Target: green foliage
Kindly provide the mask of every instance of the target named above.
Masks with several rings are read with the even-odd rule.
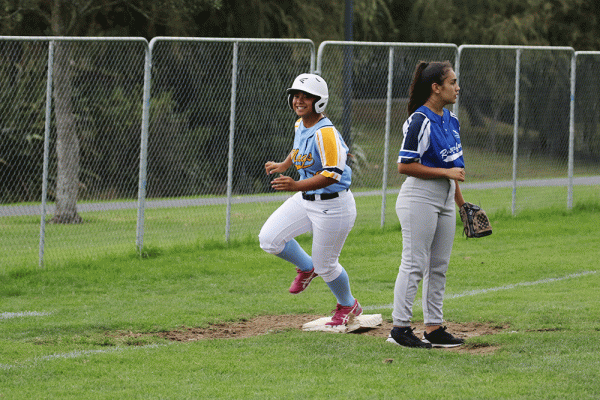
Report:
[[[193,195],[199,193],[224,194],[226,190],[231,108],[231,69],[222,66],[232,63],[233,45],[229,43],[167,42],[158,42],[153,51],[153,95],[149,145],[149,190],[151,196],[173,196],[173,185],[177,186],[177,195]],[[240,166],[233,175],[233,192],[239,194],[268,191],[268,180],[264,173],[265,154],[274,159],[284,159],[291,150],[295,117],[286,105],[285,91],[298,73],[310,70],[311,43],[267,45],[259,43],[239,43],[236,83],[234,165]],[[282,131],[281,126],[289,127]]]
[[[0,10],[0,33],[23,34],[27,28],[50,34],[55,11],[60,8],[66,34],[139,35],[150,37],[157,33],[204,36],[280,37],[307,37],[316,41],[342,38],[344,2],[336,2],[255,0],[251,2],[171,0],[157,4],[140,1],[90,3],[82,0],[56,3],[61,6],[53,10],[36,1],[18,2],[4,1]],[[205,193],[221,194],[225,192],[230,96],[228,85],[214,84],[229,81],[231,71],[211,61],[231,52],[227,47],[212,49],[182,44],[155,54],[153,89],[153,124],[150,139],[150,155],[164,165],[150,165],[148,189],[151,197]],[[597,30],[597,10],[590,1],[462,1],[358,1],[354,1],[356,40],[429,41],[501,44],[558,44],[567,37],[575,41],[587,40],[585,47],[598,36],[583,34]],[[141,69],[128,78],[115,73],[114,59],[126,65],[140,56],[121,48],[101,45],[74,66],[74,111],[81,138],[80,198],[134,198],[137,192],[141,104],[135,95],[141,93]],[[278,99],[296,73],[308,70],[308,62],[291,49],[284,55],[292,61],[282,69],[275,67],[278,55],[244,44],[239,50],[246,62],[239,66],[235,155],[235,164],[246,166],[234,176],[234,193],[245,194],[269,191],[268,179],[263,175],[264,153],[277,160],[286,156],[292,132],[281,132],[279,126],[290,126],[293,118]],[[25,50],[46,51],[38,45],[25,44],[3,43],[2,75],[16,80],[0,86],[0,119],[14,121],[14,126],[3,127],[3,140],[0,145],[1,203],[39,200],[41,188],[40,178],[43,129],[43,56],[31,61],[22,56]],[[567,58],[534,57],[524,64],[522,108],[542,110],[523,122],[525,138],[520,149],[565,156],[568,103]],[[498,150],[506,138],[500,131],[512,119],[512,57],[501,54],[477,60],[480,72],[461,71],[461,81],[468,82],[461,92],[461,105],[467,112],[473,131],[464,130],[464,137],[477,136],[477,146]],[[388,57],[383,53],[364,56],[355,50],[353,76],[356,100],[382,98]],[[584,134],[576,143],[577,153],[594,160],[600,150],[596,133],[598,104],[590,102],[576,106]],[[336,121],[342,121],[342,93],[333,93],[328,111]],[[582,74],[586,79],[577,92],[598,86],[591,64]],[[399,73],[394,79],[394,97],[404,97],[409,82],[401,81]],[[54,199],[53,183],[58,177],[54,155],[50,167],[51,186],[50,199]],[[330,71],[327,80],[344,79],[342,71]],[[405,65],[415,65],[412,56],[403,56]],[[441,53],[430,58],[452,58]],[[485,95],[473,95],[472,86]],[[554,120],[540,115],[561,115]],[[353,134],[358,135],[366,129],[358,127]],[[175,190],[167,194],[166,182]],[[357,143],[366,155],[369,150]],[[242,23],[252,18],[256,24]]]
[[[295,38],[309,38],[318,44],[325,40],[344,40],[344,1],[326,2],[315,0],[278,2],[274,0],[255,0],[242,2],[233,0],[170,0],[157,3],[143,0],[129,0],[121,2],[79,0],[57,2],[62,8],[63,25],[60,32],[52,32],[52,12],[43,1],[35,0],[22,1],[4,0],[0,3],[0,35],[37,35],[58,34],[78,36],[142,36],[149,39],[156,36]],[[466,43],[571,46],[579,50],[597,50],[600,46],[600,10],[594,0],[526,0],[466,0],[462,1],[434,0],[354,0],[354,40],[366,41],[439,42],[462,44]]]
[[[138,253],[137,250],[131,257],[135,258],[139,257],[145,259],[154,258],[158,257],[164,253],[163,249],[153,246],[144,246],[142,250]]]
[[[72,56],[78,61],[73,84],[73,110],[80,140],[80,172],[79,177],[81,184],[79,199],[98,198],[102,199],[121,198],[134,198],[137,194],[139,167],[140,125],[141,127],[143,70],[140,66],[143,61],[143,47],[127,44],[98,43],[88,46],[78,46],[71,51],[78,52]],[[129,70],[125,73],[119,71],[116,60]]]
[[[141,0],[129,0],[116,2],[108,0],[93,1],[87,0],[59,0],[50,5],[43,1],[35,0],[1,0],[0,5],[0,34],[39,36],[49,35],[62,36],[140,36],[151,37],[159,35],[163,29],[176,36],[184,34],[185,27],[194,24],[193,16],[199,13],[220,9],[223,5],[223,0],[170,0],[157,3]]]
[[[470,145],[497,152],[513,152],[512,138],[514,122],[516,61],[516,50],[505,50],[478,48],[465,48],[461,53],[461,63],[460,76],[461,88],[460,99],[461,141]],[[519,103],[519,149],[522,153],[567,158],[569,129],[570,81],[570,63],[573,52],[557,50],[545,52],[525,49],[521,54],[520,62]],[[589,110],[595,106],[581,105]],[[584,151],[589,154],[590,147]]]
[[[309,38],[317,44],[325,40],[344,40],[345,1],[324,2],[319,0],[293,0],[284,2],[273,0],[254,0],[242,2],[231,0],[224,0],[220,8],[206,9],[194,14],[195,24],[191,25],[188,32],[190,36],[213,37],[248,37],[271,38]],[[353,0],[354,39],[358,40],[386,40],[391,31],[396,31],[394,17],[391,12],[391,2],[387,0]],[[248,24],[249,19],[256,23]]]
[[[597,33],[600,28],[600,10],[594,0],[563,1],[559,0],[531,0],[525,1],[507,0],[465,1],[417,0],[412,8],[413,26],[412,37],[418,41],[447,42],[459,44],[532,45],[570,46],[578,50],[597,50],[600,46]]]
[[[0,49],[3,56],[0,60],[0,119],[2,127],[0,134],[0,203],[7,203],[39,200],[41,188],[44,130],[44,113],[39,111],[45,109],[45,78],[44,71],[47,57],[37,55],[47,53],[42,44],[25,44],[13,42],[5,42]]]
[[[227,147],[223,148],[224,136],[224,130],[214,126],[198,126],[194,128],[188,117],[194,114],[194,110],[177,112],[179,105],[173,98],[173,92],[164,92],[153,98],[151,106],[151,116],[148,149],[148,197],[185,196],[209,192],[224,194],[223,186],[215,186],[226,182],[227,160]],[[211,155],[215,155],[214,159],[206,159]]]

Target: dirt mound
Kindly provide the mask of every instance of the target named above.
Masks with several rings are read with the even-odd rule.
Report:
[[[236,322],[215,324],[206,328],[182,327],[176,330],[155,334],[169,340],[181,342],[210,339],[236,339],[292,330],[300,330],[303,324],[322,317],[323,316],[305,315],[280,315],[260,316],[250,319]],[[459,323],[445,322],[449,332],[458,337],[467,339],[472,337],[495,334],[506,330],[509,326],[497,326],[481,323]],[[447,350],[452,351],[475,353],[487,353],[494,352],[498,347],[480,343],[467,343],[465,345]],[[366,335],[387,338],[392,327],[391,322],[383,321],[382,325],[375,328],[357,330],[349,334]],[[417,323],[413,325],[417,336],[421,336],[425,325]]]

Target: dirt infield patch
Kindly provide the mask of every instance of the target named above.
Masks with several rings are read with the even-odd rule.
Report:
[[[260,316],[250,319],[236,322],[215,324],[205,328],[182,327],[173,331],[156,333],[155,335],[168,340],[181,342],[212,339],[237,339],[292,330],[301,330],[303,324],[322,317],[315,315],[273,315],[271,316]],[[509,326],[497,326],[481,323],[457,323],[447,322],[448,331],[458,337],[468,339],[473,337],[496,334],[507,330]],[[493,353],[498,347],[481,343],[467,343],[465,345],[447,350],[448,351],[465,352],[477,354]],[[392,323],[384,320],[382,324],[375,328],[357,330],[349,334],[365,335],[379,337],[383,339],[387,338],[392,327]],[[424,325],[419,323],[414,324],[416,336],[422,336]]]

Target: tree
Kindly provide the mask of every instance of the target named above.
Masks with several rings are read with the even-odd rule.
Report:
[[[0,5],[1,32],[16,35],[89,36],[131,35],[139,33],[140,29],[146,29],[146,33],[153,33],[160,26],[166,31],[173,29],[176,33],[188,20],[188,16],[205,8],[220,7],[220,0],[173,0],[158,2],[150,2],[138,0],[123,1],[111,0],[56,0],[51,2],[39,0],[4,0]],[[79,187],[80,155],[80,142],[74,117],[72,99],[73,69],[71,65],[71,48],[68,42],[56,41],[54,57],[54,105],[56,132],[57,171],[56,182],[56,212],[51,221],[57,223],[80,223],[82,220],[77,211],[77,203]]]
[[[600,8],[595,0],[468,0],[417,0],[412,8],[410,20],[413,26],[411,39],[417,41],[443,42],[461,44],[531,45],[573,46],[576,50],[594,50],[600,47]]]
[[[222,0],[222,7],[203,8],[194,15],[195,26],[187,32],[189,35],[205,37],[281,38],[308,38],[317,44],[325,40],[344,40],[344,1],[300,0],[281,1],[277,0]],[[393,25],[393,19],[389,7],[389,0],[354,0],[355,40],[386,40]]]

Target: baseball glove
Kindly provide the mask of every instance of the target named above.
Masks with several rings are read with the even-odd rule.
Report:
[[[465,230],[463,231],[467,238],[480,238],[492,234],[492,227],[485,211],[478,206],[471,203],[465,202],[459,209],[460,216]]]

